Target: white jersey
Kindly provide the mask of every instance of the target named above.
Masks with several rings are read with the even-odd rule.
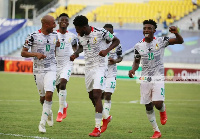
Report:
[[[53,32],[48,35],[44,35],[41,31],[42,30],[39,30],[27,36],[25,43],[23,47],[30,49],[31,47],[31,52],[34,52],[43,54],[47,57],[44,59],[40,60],[36,57],[33,58],[33,72],[36,73],[44,73],[48,71],[55,71],[56,73],[56,65],[55,52],[55,48],[56,42],[58,39],[57,33],[55,32]]]
[[[68,62],[72,62],[70,60],[70,57],[73,53],[74,52],[72,48],[73,45],[77,44],[77,36],[74,34],[68,31],[64,34],[61,34],[58,29],[57,31],[58,37],[58,38],[60,42],[60,47],[56,47],[56,54],[57,68],[61,68],[65,66]]]
[[[164,75],[164,68],[163,61],[165,46],[166,48],[169,44],[169,37],[160,37],[156,38],[154,37],[153,41],[149,43],[145,42],[145,39],[144,39],[135,45],[135,57],[141,57],[142,70],[142,74],[140,75],[150,77],[154,76],[163,77]]]
[[[107,56],[105,57],[100,56],[99,53],[102,50],[104,50],[108,48],[108,43],[107,45],[106,40],[111,41],[113,40],[114,36],[109,32],[103,28],[99,28],[91,27],[92,29],[90,34],[88,35],[84,35],[83,37],[79,36],[78,35],[79,45],[83,46],[84,55],[85,59],[85,66],[86,68],[99,67],[107,67],[108,62],[108,58]]]
[[[116,48],[113,49],[109,52],[108,57],[112,58],[113,59],[117,59],[118,57],[122,57],[122,48],[120,43]],[[116,77],[117,73],[117,65],[115,64],[111,65],[108,65],[108,77]]]

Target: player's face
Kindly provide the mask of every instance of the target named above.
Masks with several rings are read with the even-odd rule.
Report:
[[[59,18],[58,25],[59,23],[59,27],[63,28],[67,28],[69,24],[69,18],[65,16],[62,16]]]
[[[82,38],[86,33],[86,27],[84,25],[83,27],[75,26],[76,31]]]
[[[57,27],[56,26],[55,19],[53,18],[49,20],[48,24],[46,24],[46,29],[48,33],[52,33],[53,32],[53,28]]]
[[[146,39],[147,38],[152,39],[154,36],[155,31],[156,31],[153,25],[149,24],[145,24],[143,27],[143,33]]]
[[[114,33],[112,28],[104,28],[112,34]]]

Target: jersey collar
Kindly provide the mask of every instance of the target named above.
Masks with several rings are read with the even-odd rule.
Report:
[[[145,42],[145,38],[144,37],[142,41]],[[157,37],[152,38],[155,40],[156,38]]]
[[[58,29],[57,32],[60,32]],[[68,33],[68,31],[65,32]]]

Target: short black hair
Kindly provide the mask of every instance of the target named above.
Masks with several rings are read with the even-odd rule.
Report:
[[[65,17],[69,18],[68,14],[64,13],[63,13],[59,15],[59,18],[63,16],[67,16]]]
[[[77,15],[73,21],[73,23],[75,26],[84,27],[82,26],[87,26],[88,25],[88,21],[87,17],[86,17],[82,15],[78,15],[78,17]]]
[[[103,28],[109,28],[113,29],[113,25],[111,24],[105,24]]]
[[[157,24],[154,20],[150,19],[149,20],[145,20],[143,21],[143,25],[148,24],[150,24],[154,26],[156,30],[157,26]]]

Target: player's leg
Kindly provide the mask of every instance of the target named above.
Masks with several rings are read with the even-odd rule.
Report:
[[[92,94],[93,94],[93,98],[95,105],[94,103],[95,107],[95,113],[96,111],[95,116],[95,127],[93,131],[93,132],[90,133],[89,136],[97,137],[100,136],[101,132],[100,133],[101,129],[99,128],[101,128],[102,112],[103,108],[102,107],[102,99],[101,101],[102,90],[98,89],[93,89]]]
[[[63,121],[61,120],[65,118],[66,118],[67,104],[66,100],[67,92],[66,88],[67,80],[63,78],[60,79],[59,94],[58,93],[59,97],[59,108],[57,117],[56,121],[59,122]]]
[[[93,80],[94,76],[93,78],[94,72],[94,70],[90,69],[86,69],[85,72],[85,83],[86,87],[89,97],[92,102],[92,103],[95,108],[95,103],[93,93],[93,88],[94,78]]]
[[[95,107],[95,103],[93,93],[93,91],[89,91],[91,92],[88,92],[90,100],[91,100],[94,107]]]
[[[101,128],[101,133],[102,133],[107,129],[108,123],[112,120],[112,116],[109,114],[111,107],[111,97],[112,93],[110,92],[105,92],[104,97],[105,95],[105,98],[103,108],[103,113],[102,111],[103,115],[103,121],[102,119],[103,124]]]
[[[89,136],[93,136],[96,137],[100,136],[101,132],[99,131],[101,131],[100,126],[101,128],[102,112],[103,109],[101,97],[102,95],[102,90],[103,90],[105,85],[104,82],[105,78],[104,80],[105,74],[105,68],[97,68],[99,69],[94,69],[93,77],[93,81],[94,81],[93,85],[92,89],[93,87],[92,93],[93,91],[93,97],[95,104],[95,112],[96,110],[95,117],[95,128],[89,135]]]
[[[160,138],[161,137],[161,133],[159,129],[157,124],[156,119],[155,113],[153,107],[153,103],[148,103],[150,104],[145,104],[146,110],[146,112],[148,119],[150,122],[153,128],[154,132],[153,136],[150,138]]]
[[[155,113],[153,107],[153,103],[151,102],[152,100],[152,84],[150,83],[144,83],[142,82],[140,86],[141,99],[140,102],[141,104],[145,104],[146,111],[147,117],[149,121],[152,126],[154,131],[154,135],[150,138],[158,137],[161,137],[161,134],[157,124],[156,119]]]
[[[45,94],[45,100],[43,105],[43,109],[41,119],[39,126],[39,131],[45,133],[43,132],[47,132],[46,131],[45,127],[46,123],[47,122],[49,126],[53,126],[53,113],[51,109],[52,105],[52,99],[53,93],[55,89],[55,82],[56,76],[56,72],[47,72],[44,77],[44,89],[46,93]]]
[[[157,108],[160,112],[160,121],[162,125],[165,125],[167,121],[167,117],[165,103],[164,105],[165,95],[164,82],[158,82],[160,83],[155,83],[153,87],[152,99],[154,106],[155,104],[156,110]]]
[[[110,115],[109,114],[111,107],[111,98],[112,92],[113,94],[116,86],[116,78],[114,77],[109,77],[109,74],[105,81],[105,90],[104,99],[105,99],[103,107],[103,119],[107,119]]]
[[[71,72],[72,66],[73,65],[72,62],[71,62],[66,65],[62,69],[58,70],[57,77],[57,85],[59,82],[59,95],[58,93],[59,99],[59,108],[57,117],[56,121],[59,122],[63,121],[61,120],[65,118],[66,118],[67,114],[67,111],[68,105],[66,101],[67,94],[66,85],[69,80],[70,76],[71,76]]]

